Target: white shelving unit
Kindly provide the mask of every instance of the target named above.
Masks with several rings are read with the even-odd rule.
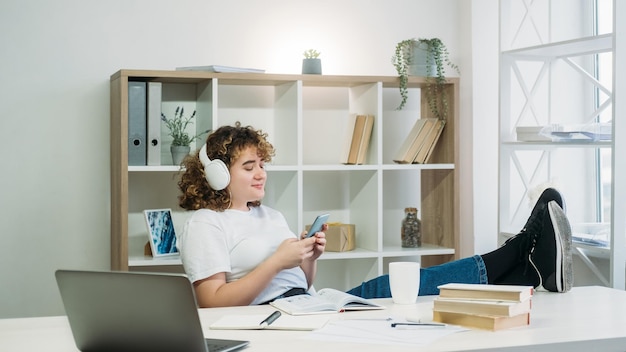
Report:
[[[616,65],[620,44],[615,18],[612,33],[597,34],[591,25],[595,1],[581,0],[575,2],[541,1],[531,4],[518,1],[501,1],[500,102],[500,125],[499,226],[501,235],[506,237],[516,233],[523,226],[533,204],[529,200],[529,193],[543,185],[554,185],[564,193],[566,210],[575,236],[587,238],[594,236],[586,225],[596,223],[596,227],[603,227],[609,235],[603,238],[610,244],[606,246],[595,246],[575,241],[575,252],[604,285],[625,289],[626,227],[624,223],[625,199],[624,180],[626,175],[623,163],[618,161],[623,150],[618,143],[626,137],[626,130],[621,124],[623,94],[618,88],[624,77],[623,68]],[[567,129],[573,126],[587,126],[592,123],[612,124],[611,140],[555,139],[537,142],[517,141],[516,128],[522,126],[548,127],[555,128],[559,125]],[[608,271],[598,267],[592,258],[609,259]],[[625,13],[616,0],[611,4],[616,18]],[[609,67],[609,75],[604,72]]]
[[[458,195],[458,78],[450,79],[446,89],[451,98],[450,115],[430,165],[398,165],[391,160],[417,118],[430,116],[421,96],[425,78],[410,77],[410,104],[402,111],[395,111],[399,101],[398,77],[364,76],[288,75],[245,73],[234,74],[185,71],[120,70],[111,76],[111,268],[117,270],[180,270],[180,260],[176,258],[155,259],[143,253],[147,237],[142,210],[168,207],[173,210],[176,230],[180,231],[188,213],[178,207],[176,177],[179,171],[177,166],[128,166],[127,157],[128,120],[127,93],[129,80],[163,82],[162,105],[188,104],[197,110],[197,132],[239,122],[266,131],[277,152],[273,162],[267,166],[268,178],[264,203],[281,211],[294,232],[298,233],[320,212],[330,212],[332,222],[352,223],[356,225],[356,249],[348,252],[326,252],[320,259],[315,286],[345,289],[386,272],[388,262],[401,258],[405,260],[420,259],[425,266],[455,259],[459,244]],[[342,165],[340,159],[350,134],[349,120],[353,114],[373,114],[376,120],[365,165]],[[424,246],[416,249],[401,248],[400,226],[406,206],[417,206],[422,221]],[[161,158],[167,160],[167,152]]]

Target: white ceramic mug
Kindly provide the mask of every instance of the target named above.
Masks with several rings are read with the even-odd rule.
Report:
[[[389,276],[390,288],[393,302],[397,304],[415,304],[418,295],[420,283],[420,262],[391,262],[389,265]]]

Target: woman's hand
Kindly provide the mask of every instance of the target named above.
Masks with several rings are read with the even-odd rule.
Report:
[[[272,256],[280,268],[281,269],[288,269],[299,266],[306,260],[312,257],[315,253],[316,241],[315,237],[302,240],[298,240],[294,238],[284,240],[280,245]]]
[[[321,231],[316,233],[311,238],[306,238],[306,231],[300,234],[301,238],[299,242],[310,242],[312,246],[310,251],[310,255],[306,259],[300,266],[304,272],[306,277],[309,288],[313,285],[315,278],[317,270],[317,260],[323,253],[325,249],[326,241],[324,230],[325,232],[328,228],[328,224],[324,224]]]
[[[315,260],[319,258],[324,252],[326,243],[325,232],[328,228],[328,224],[324,224],[321,231],[314,234],[310,239],[315,239],[313,249],[313,255],[308,258],[310,260]],[[306,231],[301,233],[301,241],[306,240]]]

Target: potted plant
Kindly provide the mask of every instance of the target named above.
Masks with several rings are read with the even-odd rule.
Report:
[[[412,38],[397,43],[394,54],[392,58],[392,62],[400,78],[400,85],[399,85],[401,100],[398,110],[402,109],[405,105],[408,97],[407,92],[408,76],[413,75],[426,76],[429,82],[427,86],[427,98],[429,107],[434,116],[440,119],[445,119],[447,115],[448,102],[443,85],[446,81],[445,72],[445,65],[459,72],[458,66],[450,61],[448,49],[439,38],[425,39],[424,38],[416,39]]]
[[[165,124],[169,131],[168,135],[173,138],[170,148],[172,155],[173,163],[176,165],[180,165],[185,156],[190,153],[190,144],[202,135],[210,131],[208,130],[194,136],[190,136],[186,130],[188,125],[189,125],[196,114],[196,110],[188,117],[184,117],[184,107],[177,107],[175,111],[173,119],[169,119],[161,112],[161,119]]]
[[[321,63],[321,59],[319,59],[320,53],[313,49],[309,49],[303,52],[304,57],[302,65],[302,74],[322,74]]]

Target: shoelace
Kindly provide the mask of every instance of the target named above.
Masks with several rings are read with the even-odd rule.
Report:
[[[536,247],[539,234],[543,228],[543,221],[547,207],[544,207],[531,216],[527,222],[528,226],[522,229],[521,233],[527,234],[532,237],[529,242],[528,253],[528,259],[525,263],[524,271],[524,275],[528,275],[529,266],[529,262],[538,274],[540,280],[540,284],[542,283],[542,279],[540,275],[536,265],[532,260],[532,255]]]
[[[525,227],[521,231],[521,233],[526,233],[528,232],[532,234],[536,237],[538,233],[542,230],[543,226],[543,220],[545,212],[547,208],[547,204],[545,204],[533,214],[532,213],[530,217],[527,222]]]
[[[537,275],[539,278],[539,283],[538,287],[543,287],[543,282],[541,274],[539,271],[538,267],[536,265],[533,261],[531,256],[533,251],[534,251],[534,246],[531,250],[531,251],[528,256],[528,262],[527,260],[525,267],[524,274],[525,276],[528,268],[528,263],[530,263],[537,274]]]

